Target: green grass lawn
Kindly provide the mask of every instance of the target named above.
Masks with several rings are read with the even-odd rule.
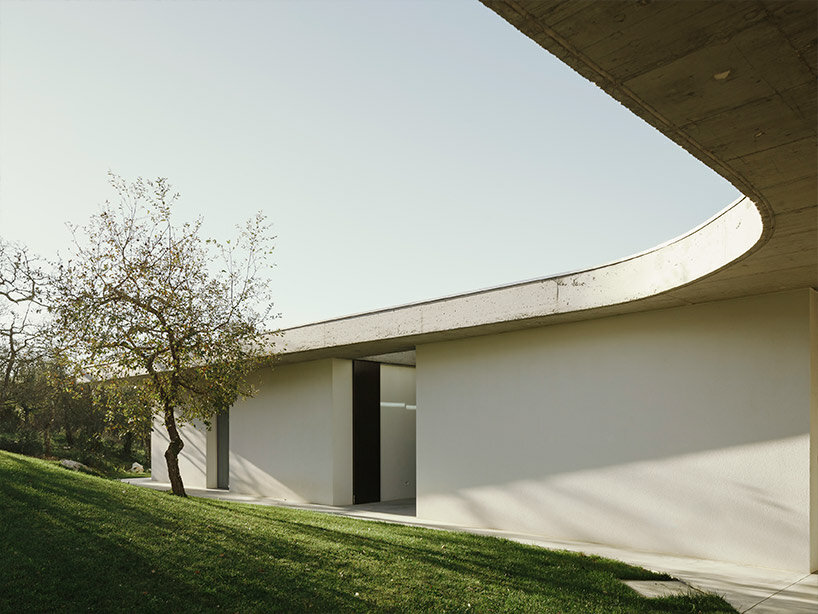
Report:
[[[0,612],[31,612],[413,612],[662,613],[735,612],[728,604],[714,596],[644,599],[617,580],[665,578],[615,561],[563,552],[553,552],[501,539],[372,522],[303,511],[190,498],[186,499],[97,477],[74,473],[40,460],[0,451]]]

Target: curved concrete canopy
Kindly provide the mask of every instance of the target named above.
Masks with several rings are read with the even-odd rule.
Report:
[[[483,0],[484,4],[733,183],[747,195],[688,234],[630,258],[588,270],[321,322],[282,331],[282,337],[271,340],[283,362],[329,357],[356,357],[411,349],[415,344],[790,289],[818,286],[818,240],[816,120],[816,35],[818,31],[818,6],[813,2],[603,2],[552,1],[530,2]]]
[[[625,259],[591,269],[345,317],[287,329],[275,345],[285,361],[328,356],[360,356],[408,349],[419,343],[522,328],[644,309],[658,308],[684,304],[667,292],[705,276],[740,257],[755,245],[762,235],[763,225],[756,206],[747,198],[742,198],[691,232],[650,250]]]

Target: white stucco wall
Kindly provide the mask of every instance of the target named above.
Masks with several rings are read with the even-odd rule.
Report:
[[[333,497],[332,501],[334,505],[349,505],[353,503],[352,449],[352,360],[332,360],[333,385],[332,410],[332,444],[333,456],[332,463]]]
[[[206,453],[205,466],[206,488],[218,488],[218,447],[217,434],[218,428],[215,416],[211,422],[210,428],[205,432],[205,447]]]
[[[810,571],[809,499],[810,435],[810,338],[809,291],[805,290],[621,316],[417,347],[417,509],[420,517],[642,549],[790,569]]]
[[[811,570],[818,571],[818,291],[809,289],[810,301],[811,377],[811,428],[810,451],[811,500],[810,504]]]
[[[230,433],[230,491],[239,493],[256,494],[292,501],[340,505],[351,503],[351,362],[328,359],[281,366],[266,372],[261,378],[257,396],[237,403],[231,410]]]
[[[391,407],[387,404],[396,403],[415,406],[416,402],[415,370],[413,367],[382,364],[380,368],[381,412],[381,500],[386,501],[414,497],[416,485],[416,411],[402,407]]]
[[[184,443],[183,449],[179,456],[179,467],[185,487],[204,488],[208,486],[207,451],[209,434],[204,424],[198,421],[180,426],[179,431]],[[169,438],[162,418],[155,415],[151,440],[151,476],[153,480],[164,483],[169,482],[166,460],[164,455],[169,443]],[[215,458],[215,446],[211,452]]]

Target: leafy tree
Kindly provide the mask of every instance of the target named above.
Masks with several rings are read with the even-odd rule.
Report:
[[[72,349],[91,380],[106,388],[112,406],[131,413],[135,421],[156,414],[162,417],[170,439],[165,455],[173,494],[185,496],[177,458],[184,445],[178,428],[196,418],[208,424],[216,412],[225,410],[240,397],[254,394],[248,376],[271,359],[263,326],[272,311],[267,273],[273,238],[261,212],[244,225],[237,238],[223,242],[200,237],[201,220],[174,226],[170,216],[178,197],[165,178],[128,183],[113,174],[109,178],[118,198],[115,203],[107,202],[85,227],[72,226],[74,241],[70,259],[60,262],[54,281],[53,309],[63,345]],[[139,402],[123,402],[128,394]]]
[[[36,358],[20,361],[15,370],[7,398],[7,406],[11,406],[18,419],[15,430],[19,438],[20,452],[34,452],[37,445],[35,441],[37,436],[42,436],[42,452],[49,457],[52,453],[52,435],[62,428],[69,443],[73,443],[73,434],[78,426],[84,425],[90,436],[101,436],[106,426],[104,418],[93,404],[88,385],[77,381],[68,369],[64,359],[57,355],[41,355]],[[91,420],[96,415],[104,419]]]
[[[150,444],[149,437],[152,427],[152,413],[153,402],[147,389],[138,382],[124,381],[116,382],[116,385],[96,385],[91,387],[91,396],[94,407],[101,411],[103,415],[107,431],[116,435],[120,438],[122,445],[122,456],[131,457],[133,449],[134,438],[145,437],[149,440],[144,442],[145,447],[149,449]]]
[[[92,395],[90,386],[76,378],[54,332],[47,308],[50,293],[48,267],[50,263],[30,253],[26,246],[0,239],[0,434],[2,446],[25,453],[52,455],[52,436],[62,429],[68,446],[80,445],[72,452],[87,455],[101,452],[102,443],[121,438],[124,458],[131,457],[134,438],[143,446],[146,433],[150,434],[150,419],[128,420],[113,410],[108,395]],[[131,401],[133,395],[124,394],[120,398]]]

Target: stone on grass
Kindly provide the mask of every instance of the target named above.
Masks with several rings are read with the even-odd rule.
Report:
[[[89,467],[77,461],[66,459],[61,459],[59,462],[61,466],[74,471],[79,471],[87,473],[93,473],[93,470]]]
[[[142,473],[144,472],[144,468],[140,463],[136,462],[134,462],[131,467],[130,471],[134,473]]]

